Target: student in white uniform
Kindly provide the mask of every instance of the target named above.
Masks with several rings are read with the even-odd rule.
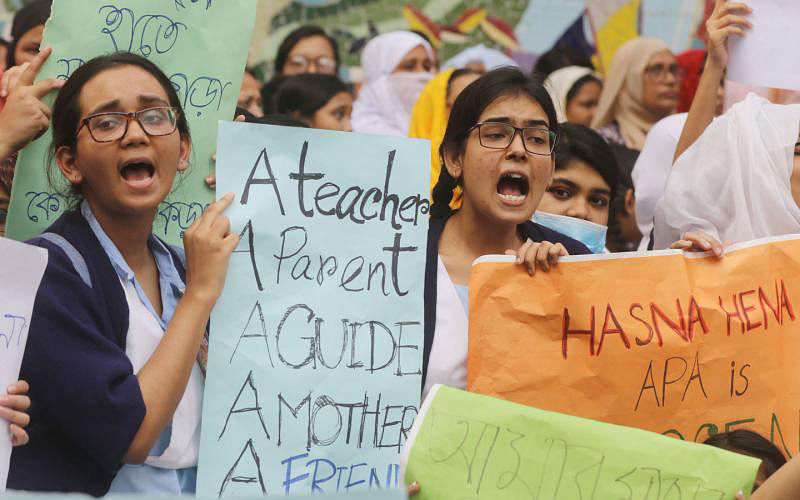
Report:
[[[440,150],[444,168],[434,189],[428,241],[425,288],[425,335],[423,365],[424,396],[435,382],[461,388],[466,386],[468,283],[472,262],[480,255],[514,253],[532,276],[538,268],[546,271],[555,264],[560,256],[591,253],[584,245],[557,232],[529,221],[553,176],[554,166],[553,150],[558,136],[558,124],[552,101],[543,87],[529,79],[515,68],[500,68],[486,74],[466,87],[455,101]],[[455,212],[449,208],[455,186],[461,186],[464,194],[461,208]]]

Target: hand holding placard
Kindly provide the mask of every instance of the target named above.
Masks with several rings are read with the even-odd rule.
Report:
[[[20,446],[28,443],[29,437],[24,428],[29,424],[30,418],[26,411],[30,408],[30,399],[27,394],[29,390],[29,385],[23,379],[8,386],[4,395],[0,390],[0,418],[4,418],[8,421],[12,446]]]
[[[689,441],[704,441],[708,436],[742,427],[752,429],[770,439],[787,457],[797,453],[800,400],[800,373],[795,368],[800,346],[798,331],[800,280],[795,256],[800,250],[800,240],[796,235],[738,244],[726,249],[726,257],[665,251],[634,255],[562,257],[557,270],[529,278],[504,257],[484,257],[474,263],[471,278],[468,390],[548,410],[657,432]]]
[[[800,2],[793,0],[743,0],[752,11],[747,17],[752,26],[744,37],[736,36],[730,37],[728,48],[730,55],[727,78],[733,81],[767,87],[800,90],[800,60],[797,56],[796,47],[800,46],[800,33],[797,23],[800,18]]]
[[[708,34],[708,63],[714,65],[723,70],[727,67],[729,62],[728,45],[729,40],[737,39],[745,36],[747,30],[752,29],[752,23],[748,20],[747,15],[752,13],[752,9],[743,3],[731,2],[723,0],[717,0],[713,11],[706,23],[706,30]]]

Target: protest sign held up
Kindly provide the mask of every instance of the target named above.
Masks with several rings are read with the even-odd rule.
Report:
[[[204,180],[211,170],[218,119],[232,119],[245,64],[256,7],[250,0],[167,1],[149,0],[130,2],[115,0],[54,0],[52,15],[46,26],[42,47],[53,47],[53,52],[39,73],[39,79],[52,78],[66,79],[87,60],[100,55],[120,51],[127,51],[146,57],[155,63],[168,75],[180,98],[192,133],[193,149],[189,169],[178,177],[174,191],[159,208],[152,232],[171,243],[180,244],[182,234],[201,213],[213,197],[213,191],[206,186]],[[7,225],[7,235],[18,240],[27,239],[43,231],[68,208],[68,200],[48,181],[47,168],[55,169],[53,179],[61,179],[60,173],[46,161],[52,136],[49,131],[22,151],[17,164]]]
[[[437,385],[425,399],[404,455],[407,482],[417,481],[423,486],[419,500],[447,498],[484,498],[499,499],[540,498],[544,499],[669,498],[717,499],[732,498],[738,490],[750,491],[760,460],[707,446],[678,441],[653,433],[545,411]]]
[[[766,87],[785,89],[800,90],[800,61],[789,47],[795,46],[800,40],[800,34],[796,29],[795,23],[800,15],[800,3],[782,0],[744,0],[753,11],[747,16],[754,27],[743,37],[731,37],[729,44],[731,55],[727,78],[733,81]]]
[[[232,258],[224,292],[213,311],[197,492],[208,495],[325,493],[394,487],[400,484],[399,455],[419,406],[423,333],[423,276],[429,203],[424,194],[429,143],[407,139],[239,123],[221,123],[218,146],[217,188],[220,193],[235,192],[235,201],[228,211],[233,230],[242,238]]]
[[[472,271],[468,373],[470,390],[553,411],[649,430],[691,441],[701,441],[713,434],[743,427],[752,429],[769,438],[788,456],[799,452],[800,377],[795,364],[800,351],[799,319],[800,281],[796,256],[800,250],[798,237],[785,237],[734,246],[722,260],[670,251],[636,255],[571,257],[562,260],[551,273],[539,273],[532,279],[503,258],[485,258],[476,263]]]
[[[41,249],[0,237],[0,255],[4,256],[0,264],[0,394],[5,394],[5,388],[17,381],[26,344],[28,328],[30,324],[32,308],[47,262],[47,252]],[[11,451],[11,442],[7,423],[0,419],[0,492],[5,489]]]

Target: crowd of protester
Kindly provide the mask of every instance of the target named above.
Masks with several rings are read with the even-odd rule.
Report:
[[[548,271],[567,255],[673,248],[724,255],[725,244],[800,232],[800,110],[751,95],[722,113],[728,38],[747,36],[749,6],[718,0],[707,24],[708,50],[675,55],[661,40],[638,36],[618,48],[607,74],[554,53],[543,59],[532,74],[524,74],[505,53],[478,45],[441,64],[432,43],[412,30],[387,32],[368,40],[361,53],[361,81],[340,80],[341,55],[335,39],[318,26],[301,26],[287,35],[276,51],[271,79],[261,83],[252,70],[245,71],[235,119],[260,123],[431,140],[431,205],[424,293],[425,311],[422,397],[437,383],[465,389],[467,376],[468,286],[472,261],[485,254],[510,254],[530,275]],[[0,44],[6,55],[0,96],[0,233],[7,213],[17,153],[51,127],[51,178],[66,179],[73,208],[30,243],[49,250],[48,264],[35,304],[20,379],[0,399],[0,417],[9,421],[14,449],[8,480],[9,489],[92,493],[194,493],[202,395],[207,354],[207,319],[222,290],[230,256],[239,241],[223,212],[233,199],[229,193],[211,205],[186,234],[181,252],[152,235],[152,222],[177,173],[190,167],[192,140],[178,96],[163,71],[143,57],[121,52],[91,59],[64,81],[35,79],[53,49],[40,46],[51,2],[38,0],[16,12],[9,41]],[[800,492],[798,459],[789,462],[775,445],[753,431],[738,430],[710,435],[705,444],[760,458],[758,498],[791,498]],[[50,93],[58,93],[51,108],[42,99]]]

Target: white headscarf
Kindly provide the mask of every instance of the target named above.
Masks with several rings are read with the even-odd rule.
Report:
[[[722,242],[726,240],[736,243],[764,237],[800,233],[800,209],[792,197],[790,181],[793,167],[793,152],[800,128],[800,104],[788,105],[775,105],[753,93],[711,124],[694,144],[678,159],[671,172],[663,198],[656,207],[655,220],[655,249],[666,248],[686,231],[695,230],[705,231]]]
[[[635,212],[637,225],[643,237],[640,243],[639,250],[647,250],[650,239],[650,234],[654,227],[653,221],[657,204],[662,197],[666,188],[668,178],[673,167],[673,158],[683,128],[687,119],[688,113],[680,113],[666,117],[655,124],[648,133],[642,150],[637,159],[631,176],[634,186],[636,208]]]
[[[551,73],[545,81],[544,85],[551,97],[555,106],[559,123],[567,121],[567,97],[570,91],[577,81],[588,75],[599,77],[592,69],[580,66],[567,66]]]
[[[506,66],[519,67],[518,63],[499,50],[488,48],[482,44],[470,47],[460,52],[455,56],[444,63],[443,67],[456,69],[463,68],[471,64],[478,63],[485,65],[486,71],[490,71],[499,67]]]
[[[353,106],[352,123],[355,132],[401,136],[407,136],[412,109],[421,91],[433,75],[426,72],[400,73],[392,73],[407,54],[417,46],[422,45],[433,60],[434,55],[430,44],[422,37],[414,33],[406,31],[396,31],[377,36],[370,41],[364,49],[361,60],[364,77],[362,88]]]

